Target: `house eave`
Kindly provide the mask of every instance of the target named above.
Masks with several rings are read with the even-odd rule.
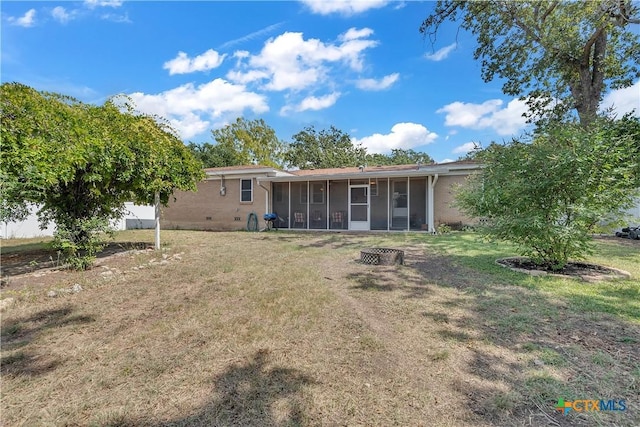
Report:
[[[258,181],[271,182],[290,182],[313,181],[339,180],[354,179],[389,178],[424,177],[435,175],[466,175],[478,170],[482,167],[476,164],[464,164],[462,165],[430,165],[411,170],[388,170],[378,171],[373,168],[369,170],[365,169],[360,172],[355,172],[324,174],[316,174],[294,175],[270,177],[260,177]]]
[[[272,168],[254,168],[250,169],[222,170],[208,169],[210,170],[205,169],[205,180],[215,180],[223,178],[231,179],[236,178],[256,178],[261,179],[292,176],[294,176],[287,172]]]

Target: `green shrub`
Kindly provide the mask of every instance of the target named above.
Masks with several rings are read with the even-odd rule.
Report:
[[[489,236],[513,242],[518,246],[522,255],[530,257],[536,263],[555,269],[562,269],[571,258],[583,258],[591,252],[591,234],[601,219],[618,216],[630,203],[640,184],[637,156],[640,145],[640,120],[627,118],[619,122],[604,120],[587,127],[571,124],[556,126],[537,136],[529,143],[517,141],[504,145],[493,144],[477,156],[485,165],[483,171],[470,179],[457,193],[457,205],[470,216],[490,218],[483,230]]]
[[[97,255],[104,247],[106,243],[106,237],[112,236],[114,231],[107,220],[96,218],[74,221],[73,224],[60,224],[54,236],[53,247],[62,253],[65,262],[71,269],[80,270],[85,270],[90,268],[95,260]]]

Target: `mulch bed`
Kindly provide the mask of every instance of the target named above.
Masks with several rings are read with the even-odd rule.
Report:
[[[535,275],[551,275],[565,277],[576,278],[591,282],[616,279],[623,279],[631,277],[630,273],[625,271],[609,267],[599,265],[580,262],[568,262],[562,270],[554,270],[549,266],[542,265],[532,262],[529,258],[521,257],[508,258],[500,259],[496,261],[499,265],[528,274]]]

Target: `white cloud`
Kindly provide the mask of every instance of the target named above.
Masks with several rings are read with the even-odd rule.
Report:
[[[232,70],[227,73],[226,77],[230,80],[236,83],[241,84],[246,84],[251,82],[268,78],[269,74],[265,71],[257,70],[251,70],[247,72],[236,71]]]
[[[246,90],[245,86],[232,84],[222,79],[216,79],[210,82],[197,86],[190,83],[181,86],[158,94],[146,94],[138,92],[130,95],[140,111],[151,114],[156,114],[169,120],[178,131],[183,139],[187,139],[205,131],[211,124],[211,120],[224,120],[228,114],[239,115],[247,108],[255,113],[263,113],[269,110],[265,96]]]
[[[122,0],[85,0],[84,5],[92,9],[98,7],[109,7],[116,8],[121,6],[123,2]]]
[[[116,14],[111,13],[107,14],[101,14],[100,19],[117,23],[129,23],[129,24],[133,22],[129,17],[128,13],[122,14]]]
[[[635,116],[640,118],[640,81],[639,81],[629,87],[612,91],[605,96],[601,104],[601,110],[613,107],[618,117],[620,117],[627,113],[629,113],[635,109]]]
[[[58,6],[53,9],[52,8],[51,14],[53,18],[61,23],[66,23],[72,19],[72,15],[68,13],[65,8],[61,6]]]
[[[494,99],[492,100],[486,101],[482,104],[477,104],[458,102],[451,103],[438,110],[437,113],[447,113],[445,120],[445,126],[451,126],[472,127],[476,126],[481,117],[497,110],[504,102],[498,99]]]
[[[394,73],[389,75],[388,75],[379,80],[371,79],[360,79],[356,81],[356,87],[363,90],[376,91],[387,89],[397,81],[399,77],[399,73]]]
[[[422,125],[414,123],[397,123],[391,128],[391,132],[387,134],[381,134],[377,133],[363,138],[352,138],[354,144],[361,144],[366,147],[368,152],[375,153],[381,153],[388,152],[392,149],[409,149],[431,143],[439,136]]]
[[[444,159],[439,162],[436,163],[447,163],[454,162],[454,160],[452,159],[446,158]]]
[[[356,29],[354,26],[339,36],[339,40],[347,42],[345,41],[355,40],[363,38],[367,38],[373,34],[373,30],[369,28]]]
[[[479,104],[456,102],[447,105],[436,111],[439,113],[446,113],[445,122],[445,126],[456,126],[473,129],[482,129],[491,128],[500,135],[512,135],[523,129],[527,126],[526,119],[523,115],[528,109],[524,101],[516,99],[509,102],[505,108],[501,108],[504,101],[497,99],[492,99]]]
[[[477,143],[472,142],[468,142],[464,144],[454,148],[452,151],[453,154],[465,154],[476,149],[477,145]]]
[[[454,43],[440,49],[434,53],[425,55],[425,58],[434,61],[440,61],[446,59],[451,51],[456,48],[456,43]]]
[[[367,38],[372,35],[373,31],[367,28],[359,29],[351,28],[339,37],[340,43],[325,43],[317,39],[304,39],[302,33],[296,32],[286,32],[267,41],[258,55],[250,56],[245,64],[240,64],[239,69],[228,74],[228,78],[236,82],[246,83],[265,80],[264,89],[276,91],[291,90],[300,90],[317,85],[326,81],[331,70],[329,66],[338,63],[345,63],[352,71],[361,71],[363,67],[363,51],[378,44],[378,42]],[[235,55],[240,59],[244,59],[245,55]]]
[[[327,15],[332,13],[336,13],[348,16],[364,12],[365,11],[371,9],[383,7],[390,2],[387,0],[300,0],[310,8],[312,12],[323,15]]]
[[[395,1],[394,10],[399,10],[404,8],[407,4],[405,1]]]
[[[21,17],[17,18],[13,17],[8,17],[8,21],[14,25],[24,27],[26,28],[31,27],[35,24],[36,9],[30,9]]]
[[[163,66],[164,69],[168,69],[170,75],[191,73],[198,71],[207,71],[220,66],[227,54],[221,55],[212,49],[210,49],[203,53],[193,58],[189,58],[185,52],[179,52],[176,58],[166,62]]]
[[[281,114],[284,114],[290,110],[295,110],[293,111],[300,112],[310,110],[316,111],[331,107],[340,97],[340,92],[334,92],[327,95],[318,97],[314,96],[309,96],[304,99],[297,106],[293,107],[284,107],[280,110]]]

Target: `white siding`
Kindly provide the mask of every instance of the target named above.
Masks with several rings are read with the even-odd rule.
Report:
[[[23,221],[15,222],[0,222],[0,238],[26,238],[48,236],[52,236],[56,229],[55,224],[50,224],[46,229],[40,229],[40,225],[36,214],[37,210],[37,207],[33,206],[30,210],[28,217]]]
[[[46,229],[41,230],[36,214],[38,208],[34,206],[29,215],[24,221],[14,222],[0,222],[0,238],[26,238],[46,236],[52,236],[56,229],[55,224],[50,224]],[[153,228],[153,224],[155,219],[155,212],[154,207],[145,205],[141,206],[127,202],[125,205],[126,212],[124,217],[113,223],[114,227],[119,230],[126,230],[129,222],[129,228]]]

